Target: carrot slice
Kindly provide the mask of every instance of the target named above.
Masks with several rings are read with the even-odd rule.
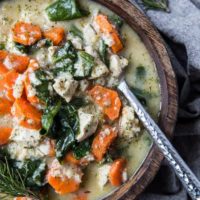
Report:
[[[0,50],[0,63],[1,61],[2,63],[8,54],[8,52],[4,50]]]
[[[17,72],[22,73],[27,69],[30,59],[29,57],[25,56],[18,55],[14,54],[7,54],[9,55],[5,58],[4,62],[4,66],[5,64],[6,68],[11,69],[15,69]]]
[[[14,41],[24,45],[31,45],[33,44],[42,38],[42,33],[40,27],[36,25],[34,25],[30,23],[21,22],[17,22],[14,26],[12,32],[13,30],[13,39]]]
[[[48,30],[44,32],[44,37],[51,40],[52,41],[54,45],[59,45],[64,38],[65,36],[65,32],[63,28],[59,27],[55,27],[53,28]]]
[[[13,105],[12,114],[20,120],[20,125],[26,127],[26,128],[35,129],[37,130],[41,128],[41,117],[42,113],[33,106],[26,100],[22,98],[18,99],[16,99],[14,104]]]
[[[11,112],[12,102],[11,102],[8,100],[4,98],[0,98],[0,115],[1,115],[9,114]]]
[[[54,177],[50,175],[48,175],[47,178],[49,184],[55,189],[56,193],[63,195],[66,194],[78,191],[79,187],[80,184],[73,179],[69,179],[65,177],[61,178],[62,177]]]
[[[111,48],[113,52],[113,53],[117,53],[121,50],[123,49],[123,44],[119,36],[118,32],[115,28],[109,21],[107,16],[100,14],[96,16],[95,20],[99,27],[101,32],[105,34],[107,34],[111,36],[113,40],[114,44],[111,47]]]
[[[122,175],[124,170],[126,166],[126,160],[122,158],[115,160],[111,166],[111,168],[109,174],[109,179],[110,183],[114,186],[119,186],[121,185],[123,181],[122,180]]]
[[[12,128],[4,127],[0,127],[0,145],[4,145],[8,143],[12,130]]]
[[[68,152],[70,153],[66,153],[68,154],[66,155],[64,160],[66,160],[64,161],[75,165],[84,166],[88,165],[90,161],[88,159],[84,158],[84,157],[78,160],[78,158],[77,160],[73,154],[73,152]]]
[[[32,198],[28,197],[15,197],[14,200],[34,200]]]
[[[117,135],[117,131],[115,129],[108,125],[105,125],[101,131],[97,134],[93,141],[92,146],[92,152],[94,156],[97,161],[101,161],[106,153],[108,149],[115,139],[116,139]]]
[[[1,62],[0,63],[0,75],[2,75],[8,72],[8,70],[5,65]]]
[[[26,76],[24,82],[25,86],[25,90],[28,101],[33,104],[37,104],[41,102],[40,101],[38,97],[34,95],[33,97],[32,92],[31,94],[30,90],[32,87],[31,82],[29,77],[30,73],[31,73],[39,68],[39,65],[37,61],[33,59],[31,59],[27,70],[26,72]]]
[[[118,118],[120,113],[121,107],[121,102],[118,94],[116,91],[103,87],[99,85],[95,85],[89,92],[89,93],[95,102],[97,104],[102,108],[103,112],[107,115],[110,120],[114,120]]]
[[[9,89],[5,91],[5,95],[8,100],[12,102],[16,101],[15,100],[15,97],[13,95],[13,89]]]

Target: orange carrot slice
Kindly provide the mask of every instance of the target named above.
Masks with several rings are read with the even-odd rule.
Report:
[[[41,102],[40,101],[38,97],[34,95],[33,97],[30,91],[30,88],[32,88],[32,85],[29,77],[30,73],[31,73],[39,68],[39,65],[37,61],[32,59],[31,61],[30,59],[30,63],[26,72],[26,76],[24,81],[25,87],[25,91],[28,101],[33,104],[37,104]]]
[[[78,191],[79,187],[80,184],[73,179],[69,179],[65,177],[62,178],[58,177],[54,177],[49,174],[47,177],[48,183],[53,187],[56,192],[57,193],[61,195],[62,195]]]
[[[11,102],[8,100],[4,98],[0,98],[0,115],[1,115],[9,114],[11,112],[12,102]]]
[[[108,125],[105,125],[101,131],[97,134],[93,141],[92,146],[92,152],[97,161],[101,161],[106,153],[110,146],[116,138],[117,136],[117,131],[115,129]]]
[[[42,33],[40,27],[36,25],[34,25],[30,23],[20,22],[18,22],[14,25],[13,30],[13,39],[14,41],[24,45],[31,45],[35,43],[42,38]]]
[[[88,165],[90,161],[88,159],[84,158],[84,157],[78,160],[78,158],[77,160],[73,154],[73,152],[68,152],[70,153],[66,153],[68,154],[66,155],[64,160],[66,160],[64,161],[75,165],[83,166],[87,166]]]
[[[41,117],[42,113],[29,103],[26,99],[20,98],[21,99],[16,99],[14,104],[13,105],[12,114],[19,119],[20,123],[20,125],[26,127],[26,128],[35,129],[37,130],[41,128]]]
[[[5,65],[1,62],[0,63],[0,75],[2,75],[8,72],[8,70]]]
[[[44,32],[44,37],[51,40],[52,41],[54,45],[59,45],[64,38],[65,36],[65,32],[63,28],[59,27],[55,27],[53,28],[48,30]]]
[[[8,143],[12,130],[12,128],[4,127],[0,127],[0,145],[4,145]]]
[[[111,168],[109,174],[109,179],[110,183],[114,186],[119,186],[121,185],[123,181],[122,180],[122,175],[124,170],[126,166],[126,160],[122,158],[115,160],[111,166]]]
[[[4,61],[4,66],[5,64],[6,68],[11,69],[15,69],[17,72],[22,73],[27,69],[30,59],[29,57],[25,56],[18,55],[14,54],[8,54]]]
[[[103,112],[107,115],[110,120],[114,120],[118,118],[120,113],[121,107],[121,102],[118,94],[116,91],[100,86],[101,85],[96,85],[96,86],[92,88],[89,92],[89,93],[95,102],[97,104],[102,108]]]
[[[8,54],[8,52],[4,50],[0,50],[0,63],[1,61],[2,63]]]
[[[100,30],[102,33],[110,35],[112,38],[114,43],[111,47],[111,48],[113,52],[113,53],[117,53],[121,50],[123,49],[123,44],[119,36],[118,32],[115,28],[109,21],[107,16],[100,14],[96,16],[95,20],[96,22],[99,26]]]
[[[5,91],[5,95],[8,100],[12,102],[14,102],[15,101],[15,97],[13,95],[13,89],[8,89]]]

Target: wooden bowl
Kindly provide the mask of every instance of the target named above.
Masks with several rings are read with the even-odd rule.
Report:
[[[140,11],[132,4],[126,0],[94,0],[97,2],[105,6],[123,18],[133,29],[139,35],[149,52],[155,62],[158,73],[160,79],[161,91],[161,101],[162,103],[160,117],[159,121],[159,125],[169,138],[172,136],[174,127],[176,122],[177,108],[177,88],[175,75],[171,65],[169,57],[163,40],[158,32],[144,14]],[[140,168],[137,172],[127,183],[122,186],[116,191],[106,198],[106,200],[114,200],[119,199],[123,197],[123,200],[134,200],[145,188],[152,180],[157,172],[163,159],[163,156],[155,145],[153,145],[148,155]]]

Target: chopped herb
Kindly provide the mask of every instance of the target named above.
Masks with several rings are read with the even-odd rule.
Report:
[[[26,178],[27,176],[26,171],[22,171],[24,172],[22,173],[16,168],[11,166],[6,157],[0,161],[0,193],[4,194],[3,195],[1,198],[13,197],[24,196],[32,198],[34,200],[39,200],[41,199],[38,193],[39,192],[34,192],[30,190],[30,189],[26,184]]]
[[[46,8],[46,11],[48,16],[51,21],[59,21],[70,20],[79,18],[84,17],[89,15],[89,11],[83,10],[78,3],[77,0],[58,0]]]
[[[162,10],[164,11],[169,12],[168,4],[168,0],[141,0],[143,4],[147,9]]]

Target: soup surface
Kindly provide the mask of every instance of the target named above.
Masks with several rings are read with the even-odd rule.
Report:
[[[84,199],[93,200],[104,198],[136,173],[147,155],[152,144],[151,139],[140,123],[126,100],[122,95],[117,93],[116,87],[119,82],[119,77],[123,72],[130,87],[151,114],[156,121],[160,110],[160,93],[159,80],[155,65],[146,48],[140,38],[128,25],[106,8],[92,1],[86,0],[81,0],[79,7],[89,11],[89,15],[71,20],[60,20],[63,16],[56,16],[52,0],[5,0],[0,3],[0,47],[9,54],[2,60],[0,55],[0,61],[6,69],[0,70],[1,78],[1,97],[0,101],[7,100],[4,105],[10,104],[11,111],[3,112],[0,104],[0,128],[5,131],[5,127],[10,130],[10,135],[7,141],[1,142],[2,152],[6,151],[10,166],[24,172],[30,167],[28,163],[34,167],[28,173],[29,178],[28,186],[34,185],[33,190],[48,185],[45,194],[49,200],[78,200],[80,196]],[[19,66],[13,55],[28,57],[28,63]],[[121,165],[120,171],[114,172],[114,177],[111,171],[116,165]],[[36,27],[31,27],[28,31],[28,38],[24,31],[31,23]],[[14,70],[17,74],[8,77],[8,73]],[[16,75],[17,77],[11,84],[9,82]],[[102,140],[105,145],[99,144],[97,140]],[[75,138],[69,137],[72,131]],[[5,87],[5,75],[7,82]],[[67,136],[61,135],[67,132]],[[83,15],[88,14],[80,11]],[[38,118],[43,120],[38,122]]]

